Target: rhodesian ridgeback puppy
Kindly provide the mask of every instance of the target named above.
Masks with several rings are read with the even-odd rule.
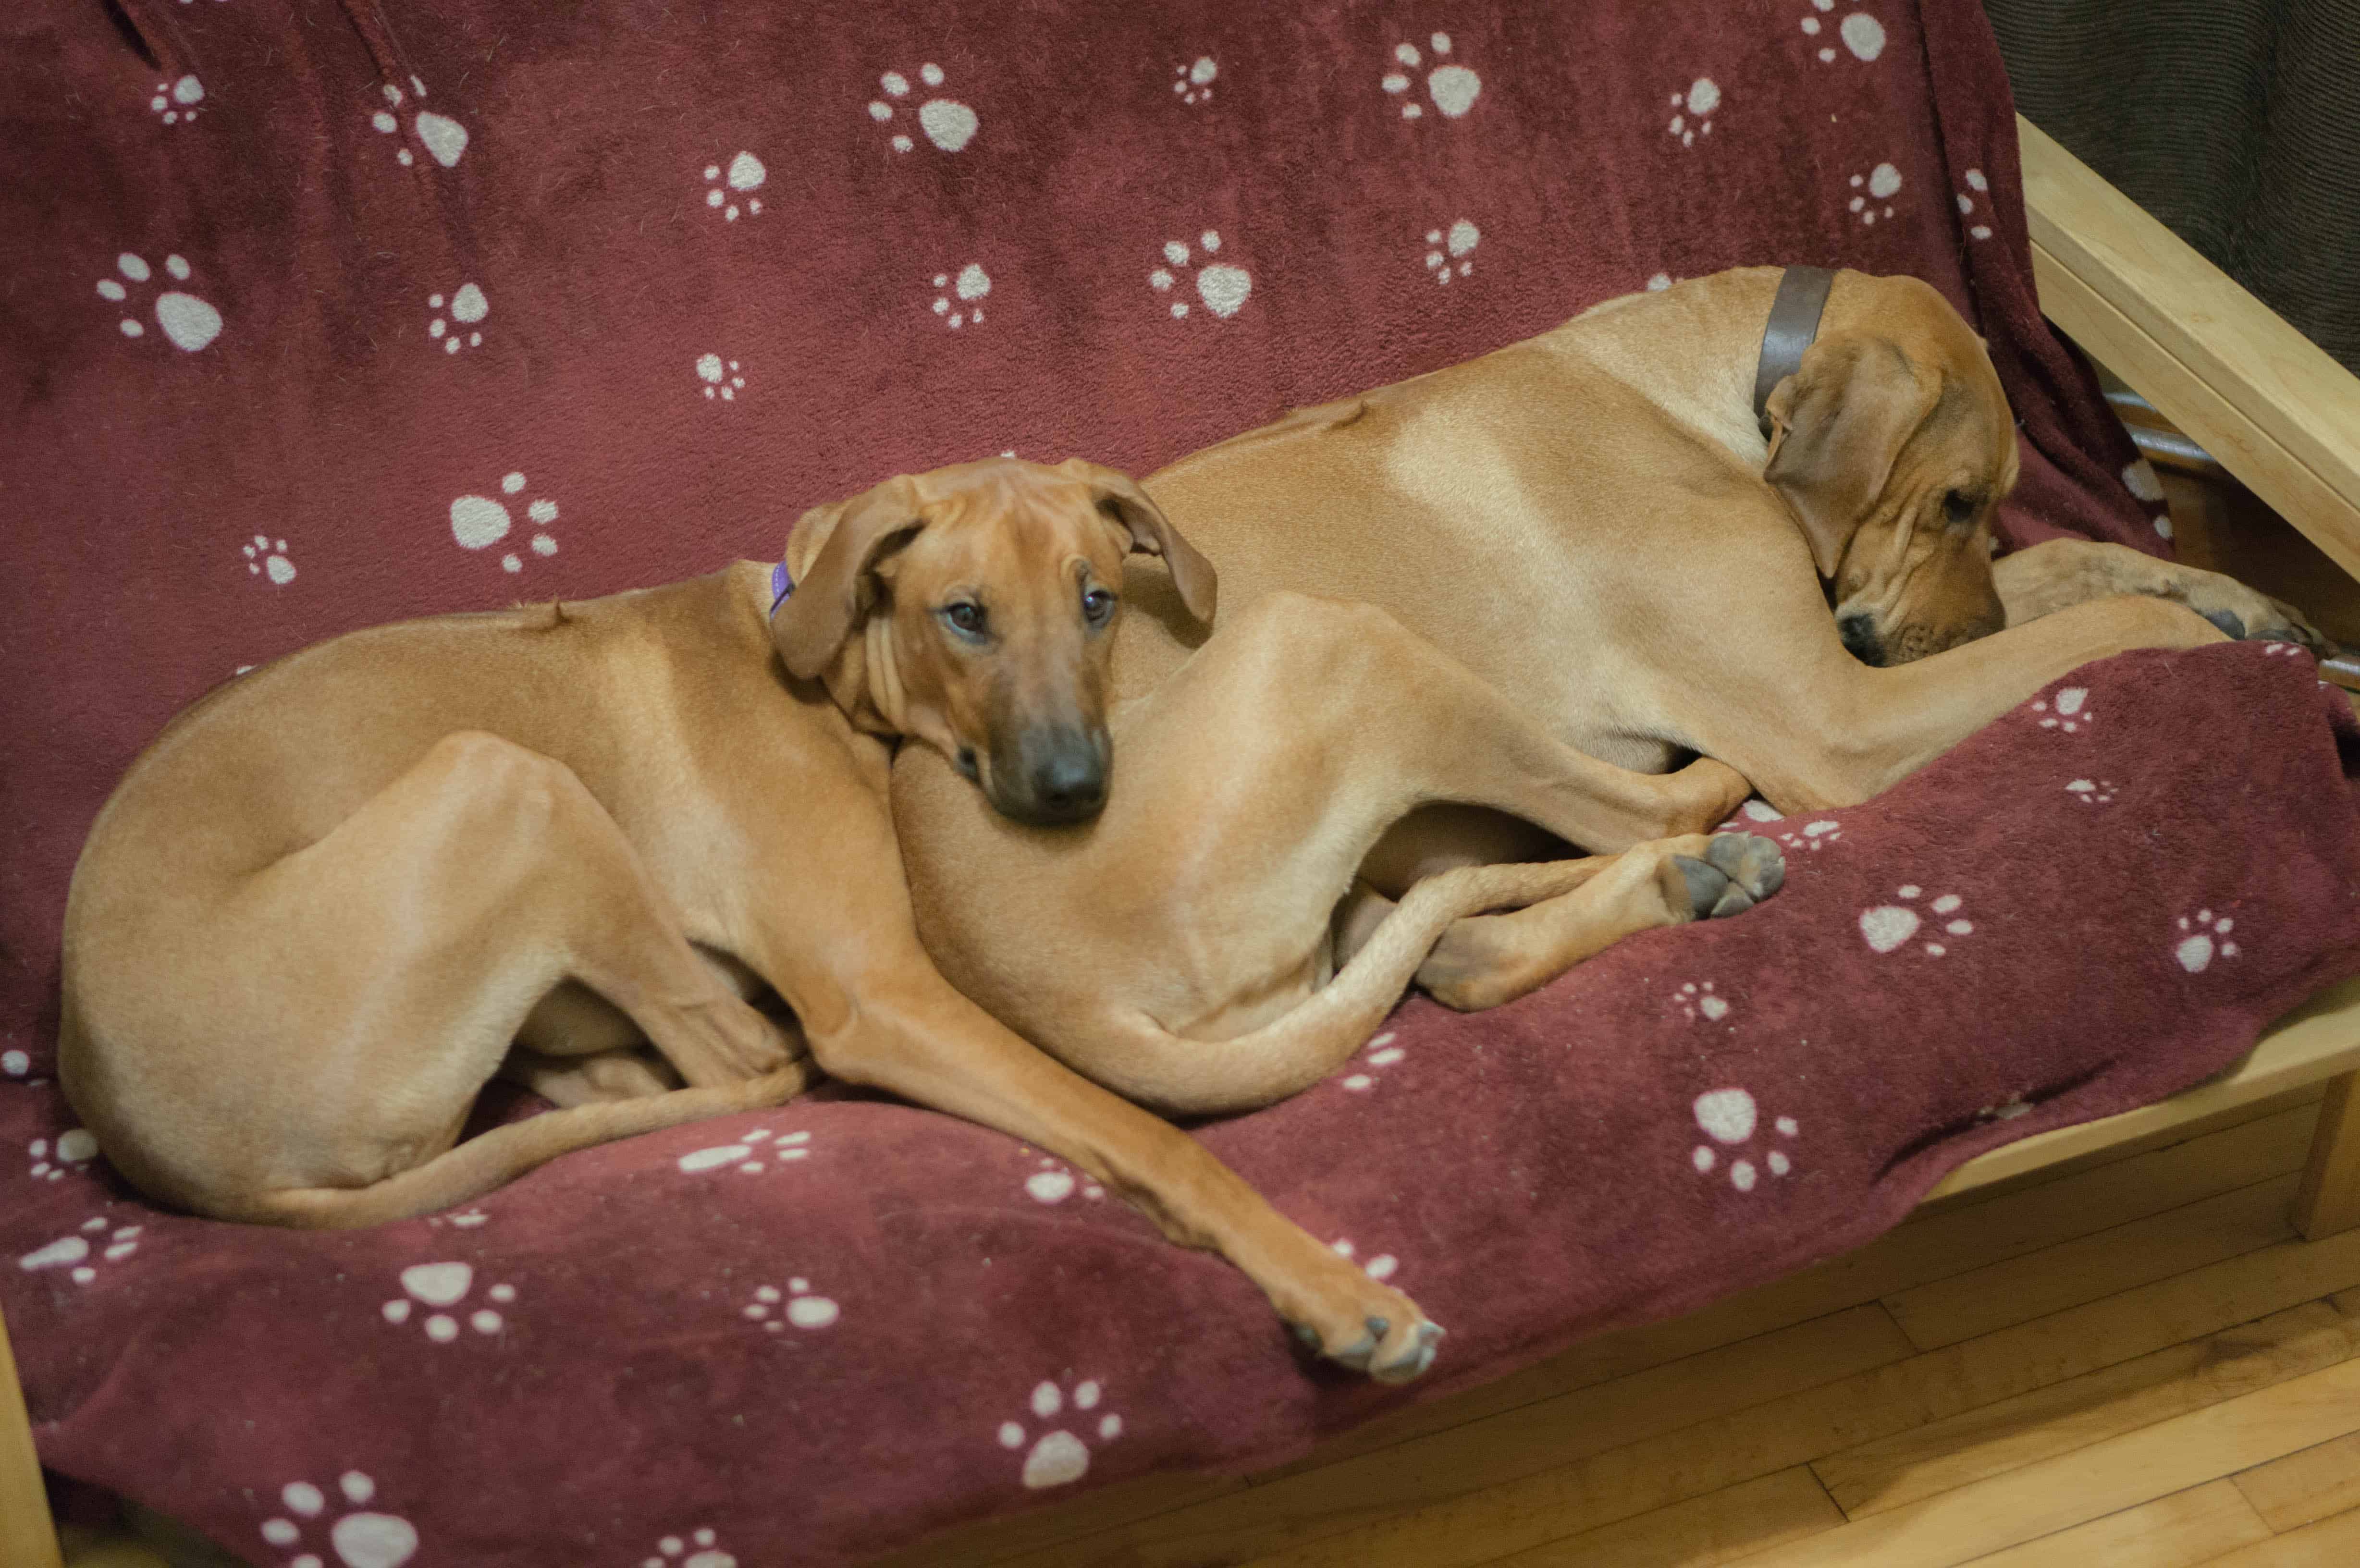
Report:
[[[1741,774],[1782,811],[1838,807],[1870,798],[2080,664],[2132,648],[2192,646],[2236,631],[2318,641],[2300,615],[2231,581],[2100,543],[2049,542],[1993,563],[1990,519],[2018,473],[2014,422],[1982,343],[1932,288],[1912,278],[1820,274],[1818,296],[1774,312],[1785,274],[1741,269],[1601,305],[1547,334],[1466,364],[1294,416],[1181,461],[1147,481],[1166,516],[1220,561],[1229,611],[1208,639],[1152,565],[1133,569],[1115,640],[1112,792],[1090,828],[1050,834],[983,810],[932,751],[905,750],[894,771],[894,807],[923,937],[953,983],[1029,1039],[1098,1082],[1166,1110],[1233,1110],[1279,1096],[1339,1066],[1411,977],[1454,1007],[1488,1007],[1530,990],[1623,931],[1710,913],[1715,888],[1685,898],[1677,873],[1697,841],[1633,845],[1716,822]],[[1722,839],[1706,858],[1743,903],[1776,883],[1766,842]],[[1555,746],[1604,759],[1578,774]]]
[[[1062,822],[1094,811],[1103,790],[1106,636],[1126,550],[1161,553],[1177,600],[1210,617],[1214,572],[1125,476],[1077,461],[1054,469],[996,459],[896,481],[801,519],[780,571],[747,561],[704,578],[603,599],[375,627],[312,647],[220,687],[173,721],[99,813],[72,879],[65,924],[60,1080],[112,1163],[152,1198],[219,1218],[300,1226],[367,1225],[463,1203],[563,1152],[703,1116],[781,1104],[820,1071],[988,1125],[1057,1154],[1144,1210],[1173,1239],[1227,1256],[1328,1356],[1385,1378],[1415,1375],[1433,1354],[1413,1305],[1280,1216],[1189,1137],[1044,1057],[945,984],[917,941],[885,798],[892,739],[908,736],[979,780],[978,798],[1026,821]],[[563,1108],[457,1142],[479,1091],[496,1073],[523,1081]],[[962,608],[989,604],[992,649],[981,658]]]

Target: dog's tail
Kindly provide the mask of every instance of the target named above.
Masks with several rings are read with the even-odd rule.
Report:
[[[1102,1050],[1058,1051],[1069,1065],[1120,1094],[1172,1114],[1227,1114],[1268,1105],[1316,1083],[1344,1063],[1371,1036],[1399,999],[1440,936],[1454,920],[1491,910],[1528,905],[1578,887],[1596,868],[1579,861],[1478,865],[1438,873],[1415,883],[1331,981],[1284,1016],[1250,1033],[1220,1041],[1176,1036],[1142,1015],[1121,1038],[1106,1040]]]
[[[480,1196],[548,1160],[578,1149],[715,1116],[767,1108],[782,1104],[806,1088],[815,1073],[807,1059],[737,1084],[676,1090],[655,1095],[560,1109],[491,1129],[416,1166],[366,1187],[288,1189],[257,1194],[222,1217],[303,1228],[353,1228],[428,1214]]]

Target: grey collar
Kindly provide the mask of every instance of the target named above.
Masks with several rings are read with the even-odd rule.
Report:
[[[1835,274],[1828,268],[1794,265],[1785,269],[1766,321],[1760,350],[1753,398],[1754,413],[1765,437],[1771,432],[1766,402],[1779,382],[1798,370],[1804,354],[1815,339]]]

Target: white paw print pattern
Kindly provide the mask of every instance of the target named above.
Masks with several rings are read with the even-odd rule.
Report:
[[[365,1473],[350,1469],[338,1479],[338,1489],[347,1508],[328,1528],[329,1547],[344,1568],[399,1568],[415,1556],[420,1544],[420,1534],[410,1522],[395,1515],[366,1510],[377,1493],[374,1480]],[[295,1481],[281,1488],[279,1500],[289,1515],[270,1518],[259,1527],[263,1541],[283,1552],[303,1543],[303,1526],[296,1520],[316,1520],[325,1512],[330,1500],[321,1487],[307,1481]],[[323,1568],[322,1557],[309,1551],[287,1560],[286,1568]]]
[[[432,111],[418,111],[412,118],[411,128],[416,139],[436,164],[447,169],[458,165],[471,139],[467,129],[456,120]],[[406,97],[399,87],[388,82],[380,85],[386,106],[372,113],[371,124],[378,133],[397,136],[401,125],[394,111],[402,107]],[[395,157],[401,167],[413,167],[416,162],[410,147],[398,144]],[[414,74],[410,80],[415,94],[421,99],[427,94],[423,83]]]
[[[1456,63],[1437,65],[1426,77],[1427,94],[1442,116],[1456,119],[1468,114],[1480,95],[1481,83],[1476,71]],[[1402,67],[1415,69],[1424,64],[1424,56],[1415,45],[1405,41],[1393,49],[1393,59]],[[1398,95],[1408,93],[1412,79],[1402,71],[1388,71],[1380,82],[1385,93]],[[1453,47],[1449,35],[1437,31],[1429,37],[1429,48],[1437,58],[1449,55]],[[1425,106],[1412,98],[1401,104],[1401,117],[1412,120],[1422,118]]]
[[[483,1225],[487,1222],[490,1216],[479,1210],[471,1209],[448,1215],[429,1217],[428,1224],[432,1226],[440,1226],[446,1224],[458,1228],[473,1228]]]
[[[733,1168],[740,1173],[755,1174],[806,1159],[810,1154],[811,1132],[796,1131],[775,1136],[767,1128],[754,1128],[742,1135],[737,1142],[698,1149],[679,1157],[676,1164],[683,1172],[694,1173]]]
[[[1463,278],[1471,273],[1472,262],[1469,258],[1480,241],[1480,231],[1470,220],[1462,217],[1454,221],[1447,229],[1430,229],[1425,233],[1424,266],[1439,285],[1448,285],[1455,273]]]
[[[388,1324],[404,1325],[413,1314],[413,1302],[433,1309],[454,1309],[450,1312],[436,1310],[424,1318],[421,1326],[428,1340],[439,1345],[447,1345],[460,1337],[461,1326],[456,1312],[473,1288],[475,1274],[470,1264],[453,1261],[412,1265],[401,1270],[399,1279],[406,1295],[384,1302],[380,1312]],[[489,1286],[485,1298],[496,1305],[478,1307],[466,1314],[465,1325],[483,1336],[499,1334],[507,1322],[497,1307],[512,1305],[518,1297],[514,1285],[503,1282]]]
[[[1398,1270],[1399,1261],[1393,1255],[1382,1253],[1370,1258],[1361,1268],[1371,1278],[1381,1281],[1389,1280]],[[1349,1259],[1355,1258],[1356,1251],[1354,1243],[1348,1238],[1339,1238],[1330,1244],[1331,1249],[1339,1256]]]
[[[1725,1018],[1731,1010],[1731,1003],[1716,991],[1714,981],[1690,982],[1682,985],[1673,996],[1687,1019],[1693,1021],[1699,1018],[1716,1022]]]
[[[1840,841],[1841,837],[1841,824],[1834,819],[1818,819],[1803,824],[1797,831],[1778,835],[1779,841],[1790,848],[1817,852],[1828,844]]]
[[[957,153],[969,144],[980,127],[978,114],[964,103],[944,97],[930,97],[919,105],[915,115],[919,129],[934,147],[946,153]],[[911,83],[900,71],[888,71],[879,79],[886,98],[872,101],[868,107],[871,118],[882,125],[895,120],[897,103],[911,93]],[[919,81],[928,90],[944,86],[945,74],[938,64],[928,62],[920,67]],[[890,139],[894,151],[906,154],[915,146],[911,136],[897,130]]]
[[[2152,506],[2160,506],[2166,502],[2166,492],[2158,475],[2146,458],[2137,458],[2125,467],[2122,475],[2125,485],[2138,501]],[[2172,539],[2172,526],[2168,508],[2152,517],[2152,525],[2159,536],[2167,539]]]
[[[2289,657],[2299,657],[2308,652],[2300,645],[2281,640],[2271,640],[2262,644],[2265,656]]]
[[[272,540],[268,536],[257,534],[241,548],[250,575],[266,575],[274,585],[284,586],[297,576],[297,570],[290,558],[288,541],[284,539]]]
[[[223,318],[216,308],[201,298],[182,290],[169,289],[156,297],[153,314],[166,339],[184,352],[198,352],[215,341],[223,328]],[[117,256],[117,269],[130,284],[147,284],[154,273],[146,259],[127,251]],[[112,305],[126,302],[130,290],[126,282],[108,277],[96,282],[96,292]],[[193,272],[190,263],[179,254],[169,254],[164,264],[166,272],[176,281],[189,281]],[[119,327],[124,336],[137,339],[145,335],[145,327],[136,314],[121,318]]]
[[[1022,1473],[1022,1485],[1031,1489],[1043,1489],[1071,1483],[1084,1476],[1089,1465],[1089,1447],[1083,1438],[1061,1427],[1045,1432],[1027,1448],[1027,1429],[1021,1421],[1012,1420],[1001,1422],[996,1436],[1000,1446],[1011,1450],[1026,1449]],[[1102,1385],[1093,1379],[1075,1384],[1068,1394],[1056,1380],[1044,1380],[1034,1388],[1029,1403],[1032,1414],[1040,1422],[1053,1421],[1072,1406],[1075,1425],[1088,1429],[1094,1424],[1090,1413],[1102,1402]],[[1102,1444],[1120,1437],[1124,1426],[1120,1415],[1108,1413],[1093,1418],[1097,1440]]]
[[[759,1323],[768,1332],[780,1333],[789,1326],[811,1332],[835,1324],[841,1315],[837,1301],[814,1292],[807,1278],[791,1277],[785,1291],[768,1284],[756,1287],[751,1301],[741,1309],[743,1317]]]
[[[1644,290],[1650,292],[1660,292],[1669,289],[1676,280],[1668,272],[1660,271],[1649,277],[1644,285]]]
[[[2180,935],[2172,948],[2173,956],[2185,971],[2191,974],[2202,973],[2217,959],[2235,959],[2239,950],[2236,942],[2227,939],[2235,923],[2227,914],[2216,917],[2209,908],[2200,909],[2193,917],[2182,916],[2177,922]]]
[[[1225,319],[1236,314],[1251,292],[1251,277],[1245,269],[1225,263],[1209,263],[1194,273],[1196,292],[1206,306],[1218,317]],[[1162,252],[1164,260],[1185,276],[1193,257],[1189,245],[1176,239],[1164,242]],[[1160,294],[1172,290],[1176,280],[1174,271],[1159,267],[1148,274],[1149,286]],[[1206,230],[1198,237],[1198,245],[1208,256],[1221,249],[1222,240],[1218,231]],[[1170,305],[1170,314],[1176,319],[1186,317],[1192,309],[1186,299],[1175,299]]]
[[[1889,162],[1881,162],[1865,175],[1853,174],[1849,184],[1856,191],[1864,191],[1864,194],[1855,194],[1849,202],[1849,211],[1859,216],[1863,225],[1874,225],[1881,212],[1885,219],[1894,216],[1894,208],[1886,202],[1902,188],[1903,179],[1896,168]]]
[[[1886,40],[1884,27],[1874,16],[1864,12],[1855,12],[1844,17],[1838,27],[1838,34],[1845,48],[1861,61],[1874,61],[1883,51]],[[1808,36],[1816,38],[1821,34],[1822,25],[1819,16],[1807,16],[1801,20],[1801,30]],[[1824,63],[1832,63],[1837,58],[1837,49],[1830,45],[1818,49],[1818,58]],[[1810,0],[1816,11],[1824,14],[1834,10],[1835,0]]]
[[[167,126],[182,122],[192,122],[199,114],[198,107],[204,96],[204,90],[198,77],[193,74],[185,74],[171,82],[158,82],[148,106]]]
[[[1040,1168],[1027,1176],[1024,1182],[1025,1192],[1035,1201],[1043,1204],[1054,1205],[1064,1202],[1078,1190],[1088,1201],[1103,1200],[1104,1189],[1098,1182],[1086,1175],[1079,1175],[1053,1157],[1042,1156],[1039,1162]]]
[[[932,313],[942,320],[946,327],[956,331],[970,320],[978,325],[985,320],[980,303],[991,289],[991,279],[979,263],[970,261],[955,275],[941,272],[932,277],[932,287],[935,293],[931,305]]]
[[[490,496],[470,494],[455,498],[449,507],[449,523],[453,539],[463,549],[481,550],[508,538],[514,521],[506,503]],[[546,558],[558,552],[559,542],[545,529],[558,519],[559,508],[553,499],[535,498],[527,508],[527,516],[536,528],[529,545],[533,553]],[[514,497],[526,488],[527,479],[521,472],[510,472],[499,482],[502,495]],[[500,558],[503,570],[513,574],[522,569],[521,556],[510,551]]]
[[[1675,91],[1671,95],[1671,104],[1675,111],[1667,127],[1668,134],[1679,139],[1684,147],[1693,146],[1698,134],[1710,135],[1712,115],[1721,103],[1722,93],[1716,82],[1709,77],[1698,77],[1685,93]]]
[[[2016,1119],[2030,1113],[2033,1107],[2023,1093],[2019,1092],[2003,1102],[1980,1108],[1975,1114],[1976,1122],[1983,1124]]]
[[[1218,65],[1210,56],[1201,56],[1192,63],[1185,62],[1175,66],[1173,92],[1184,103],[1191,105],[1209,101],[1213,95],[1212,84],[1218,76]]]
[[[30,1059],[28,1053],[17,1048],[0,1052],[0,1073],[14,1078],[25,1078],[29,1072]]]
[[[28,1146],[29,1175],[36,1179],[60,1180],[71,1169],[96,1157],[98,1147],[94,1136],[85,1128],[75,1127],[60,1134],[53,1143],[46,1138],[34,1139]]]
[[[1924,895],[1921,887],[1912,884],[1898,888],[1896,895],[1902,903],[1876,906],[1863,911],[1857,920],[1861,933],[1872,950],[1879,954],[1896,951],[1920,934],[1921,930],[1932,924],[1939,928],[1930,935],[1962,938],[1974,931],[1973,923],[1959,914],[1963,899],[1956,893],[1945,893],[1931,899],[1923,914],[1912,905]],[[1922,948],[1928,956],[1942,957],[1947,953],[1947,944],[1939,940],[1928,940]]]
[[[1392,1044],[1395,1037],[1394,1031],[1387,1031],[1373,1037],[1365,1049],[1364,1062],[1367,1068],[1382,1070],[1401,1062],[1406,1054],[1405,1050]],[[1353,1092],[1368,1092],[1379,1080],[1374,1073],[1358,1070],[1341,1080],[1343,1089]]]
[[[1720,1168],[1721,1155],[1714,1143],[1734,1149],[1750,1143],[1759,1127],[1759,1111],[1754,1096],[1747,1090],[1734,1087],[1710,1090],[1697,1096],[1691,1106],[1696,1124],[1713,1142],[1694,1146],[1689,1161],[1698,1174],[1711,1175]],[[1785,1177],[1794,1169],[1792,1160],[1784,1148],[1773,1147],[1763,1155],[1760,1168],[1748,1157],[1732,1159],[1727,1172],[1729,1181],[1737,1192],[1749,1192],[1758,1184],[1763,1169],[1774,1177]],[[1780,1115],[1772,1125],[1775,1138],[1790,1142],[1797,1137],[1800,1128],[1795,1117]]]
[[[658,1541],[657,1552],[643,1559],[641,1568],[737,1568],[737,1558],[718,1547],[716,1531],[709,1528],[700,1527],[692,1531],[686,1541],[679,1536],[665,1536]]]
[[[741,215],[759,216],[764,209],[760,199],[750,194],[763,187],[767,178],[767,168],[751,151],[739,150],[726,166],[712,163],[703,169],[703,178],[708,186],[705,204],[720,212],[726,222],[735,223]]]
[[[1988,194],[1988,180],[1981,169],[1970,168],[1963,172],[1963,180],[1970,190],[1955,193],[1961,216],[1972,216],[1977,211],[1976,196]],[[1988,223],[1978,222],[1968,229],[1971,238],[1977,241],[1988,240],[1993,233]],[[2160,488],[2158,485],[2156,495],[2145,499],[2161,499]],[[2145,461],[2140,459],[2135,466],[2145,467]]]
[[[95,1279],[100,1263],[117,1263],[135,1254],[144,1227],[138,1225],[113,1226],[102,1216],[84,1221],[78,1234],[69,1235],[18,1258],[19,1268],[27,1272],[65,1266],[73,1283],[85,1286]],[[49,1179],[54,1180],[65,1173],[60,1168]]]
[[[2095,806],[2112,802],[2114,798],[2114,784],[2111,779],[2078,778],[2068,782],[2063,788],[2074,800],[2085,805]]]
[[[472,328],[488,315],[488,299],[478,285],[471,281],[461,284],[448,298],[448,321],[439,313],[445,310],[446,297],[439,292],[428,296],[428,309],[435,313],[430,320],[426,333],[430,339],[441,342],[445,354],[456,354],[463,346],[462,328]],[[482,332],[470,331],[464,333],[464,347],[481,346]]]
[[[2073,687],[2059,691],[2052,699],[2036,700],[2031,705],[2033,712],[2046,715],[2039,720],[2039,728],[2059,729],[2070,735],[2094,724],[2095,712],[2087,706],[2088,691],[2086,688]]]
[[[737,393],[745,387],[746,382],[738,360],[726,360],[718,353],[708,353],[700,356],[694,365],[705,398],[734,401]]]

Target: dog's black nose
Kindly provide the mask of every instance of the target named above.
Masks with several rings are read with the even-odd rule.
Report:
[[[1862,662],[1873,666],[1883,666],[1885,661],[1885,649],[1874,620],[1864,613],[1841,615],[1838,621],[1840,638],[1846,650]]]
[[[1095,814],[1105,803],[1106,772],[1096,747],[1078,735],[1070,742],[1056,746],[1036,761],[1029,779],[1033,799],[1043,817],[1054,822],[1075,822]]]

